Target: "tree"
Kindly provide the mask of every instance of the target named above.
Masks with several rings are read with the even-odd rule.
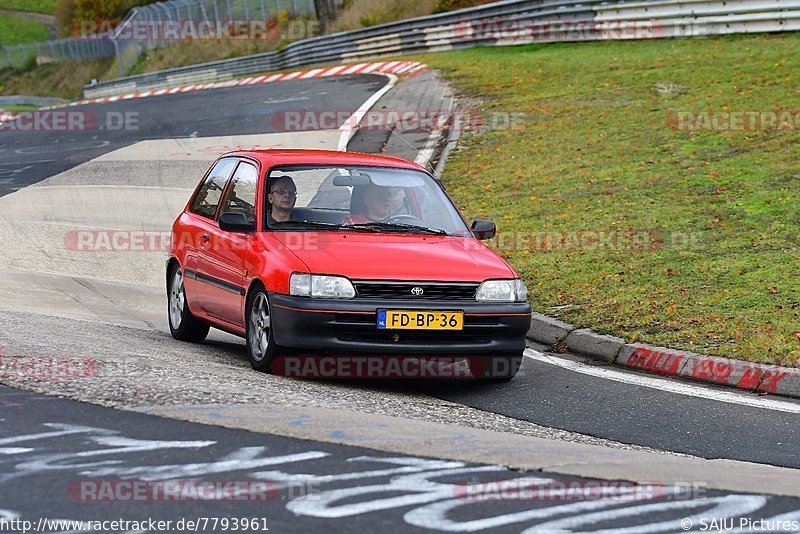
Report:
[[[333,11],[331,5],[330,0],[314,0],[314,2],[317,19],[320,24],[320,30],[323,35],[329,32],[333,18]]]

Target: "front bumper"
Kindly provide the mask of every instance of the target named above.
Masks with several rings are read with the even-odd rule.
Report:
[[[531,322],[531,309],[527,303],[488,304],[471,301],[433,301],[357,299],[349,300],[327,300],[270,293],[269,297],[276,344],[286,347],[338,354],[452,355],[520,354],[525,348],[525,337]],[[377,325],[377,313],[379,309],[464,311],[464,330],[453,331],[378,330]]]

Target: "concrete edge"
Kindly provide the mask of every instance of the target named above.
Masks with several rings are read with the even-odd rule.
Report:
[[[628,343],[623,338],[595,333],[589,329],[578,329],[557,319],[534,312],[527,338],[550,347],[556,352],[561,352],[565,349],[610,364],[617,365],[656,374],[688,379],[709,384],[726,386],[764,394],[768,394],[792,398],[800,398],[800,369],[700,354],[682,350],[659,347],[638,343]]]

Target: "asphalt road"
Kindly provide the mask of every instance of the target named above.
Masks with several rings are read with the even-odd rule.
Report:
[[[0,196],[37,182],[109,152],[145,139],[172,139],[280,132],[288,122],[284,120],[286,112],[336,110],[334,117],[339,126],[344,119],[387,82],[385,77],[376,75],[360,75],[300,80],[278,83],[197,91],[192,93],[167,95],[60,109],[57,113],[72,113],[74,129],[67,131],[48,131],[48,125],[58,125],[53,119],[43,120],[39,131],[17,131],[0,127]]]
[[[526,358],[523,368],[514,380],[506,384],[477,388],[455,383],[430,387],[423,384],[417,391],[490,412],[541,425],[617,441],[709,458],[725,458],[800,469],[800,415],[672,393],[651,388],[584,375],[562,368]],[[621,371],[635,377],[640,374],[634,371]],[[589,365],[604,365],[586,360]],[[698,386],[711,391],[711,386]]]
[[[58,532],[52,520],[146,522],[150,521],[199,522],[204,532],[242,531],[367,532],[483,531],[518,532],[526,529],[580,531],[607,529],[635,532],[680,531],[687,520],[700,525],[714,521],[799,520],[800,499],[647,485],[640,486],[509,470],[500,466],[485,466],[413,456],[397,456],[361,448],[285,438],[118,411],[0,386],[0,403],[3,407],[0,430],[0,484],[18,491],[4,492],[0,520],[15,521],[19,532],[49,519],[39,531]],[[114,531],[159,532],[134,523]]]

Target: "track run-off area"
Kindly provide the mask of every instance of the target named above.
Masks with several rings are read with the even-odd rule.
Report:
[[[249,368],[242,339],[213,331],[206,342],[195,346],[172,340],[167,324],[164,273],[166,254],[160,242],[208,166],[222,152],[236,148],[340,148],[353,135],[346,118],[376,105],[402,87],[438,83],[432,73],[407,79],[373,73],[237,86],[70,107],[90,118],[91,127],[68,131],[0,131],[0,277],[0,357],[70,358],[91,363],[84,374],[67,380],[5,374],[0,389],[0,473],[4,490],[0,519],[62,518],[79,520],[160,515],[169,520],[199,516],[267,517],[269,530],[432,530],[462,532],[501,529],[511,532],[561,531],[674,532],[683,530],[687,518],[697,531],[704,520],[734,518],[739,532],[760,532],[756,525],[738,520],[800,521],[800,403],[609,368],[573,355],[548,355],[546,347],[531,346],[518,376],[507,384],[480,384],[473,381],[344,381],[300,380],[257,373]],[[67,489],[83,480],[154,481],[170,479],[271,480],[271,498],[240,501],[79,504]],[[519,491],[524,488],[583,487],[593,480],[638,482],[656,490],[657,498],[564,500]],[[86,232],[146,235],[144,250],[111,250],[78,246],[76,234]],[[295,111],[337,111],[331,127],[286,132],[274,118]],[[504,481],[517,492],[505,500],[464,497],[463,487]],[[408,136],[417,150],[429,147],[428,134]]]

